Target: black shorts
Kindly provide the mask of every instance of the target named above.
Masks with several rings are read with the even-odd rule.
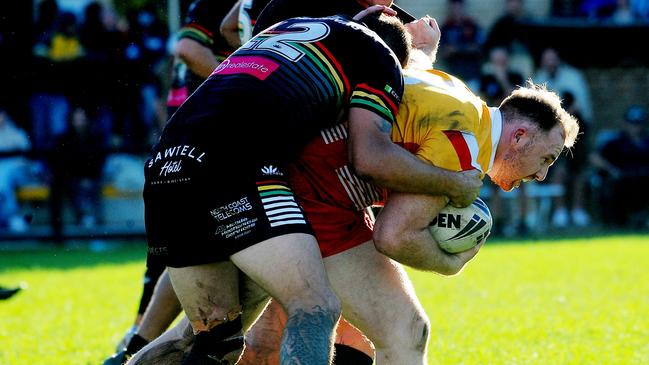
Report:
[[[232,164],[233,157],[221,151],[209,151],[187,144],[157,149],[145,166],[145,185],[144,189],[145,219],[149,259],[161,260],[169,267],[185,267],[228,260],[231,255],[255,244],[273,237],[293,233],[314,234],[287,181],[284,170],[275,161],[247,162],[246,167],[242,167],[243,161]]]

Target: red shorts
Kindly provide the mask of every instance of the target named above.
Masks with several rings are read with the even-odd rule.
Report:
[[[304,210],[318,241],[322,256],[327,257],[357,246],[372,239],[372,223],[366,213],[366,208],[383,199],[384,193],[380,190],[355,176],[349,166],[347,153],[346,132],[343,126],[339,125],[323,133],[321,138],[316,138],[304,149],[299,161],[288,169],[290,184],[297,199]]]
[[[319,198],[317,191],[307,183],[303,176],[293,174],[290,178],[292,188],[294,193],[305,212],[315,234],[323,257],[331,256],[357,246],[372,239],[372,230],[368,224],[369,219],[364,211],[349,209],[323,202]]]

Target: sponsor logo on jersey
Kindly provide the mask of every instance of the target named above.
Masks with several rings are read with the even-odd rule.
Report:
[[[182,161],[178,160],[174,161],[166,161],[164,165],[161,167],[160,171],[159,176],[166,176],[171,173],[177,173],[181,171],[182,169]]]
[[[401,100],[400,96],[398,95],[390,85],[385,85],[384,90],[384,91],[388,93],[397,100]]]
[[[203,162],[203,158],[206,156],[206,152],[201,152],[195,147],[188,145],[179,145],[164,149],[164,151],[160,151],[156,153],[155,157],[150,159],[147,165],[148,168],[150,168],[155,164],[160,161],[166,161],[173,158],[178,158],[178,157],[191,159],[201,163]]]
[[[270,165],[269,166],[265,166],[261,168],[261,172],[265,175],[272,175],[279,176],[283,176],[283,174],[277,167]]]
[[[247,196],[240,199],[217,208],[210,211],[210,213],[216,220],[221,221],[225,220],[240,213],[248,211],[252,209],[252,205],[249,201]]]
[[[212,75],[218,74],[223,75],[227,75],[244,73],[255,77],[260,80],[264,80],[274,72],[279,66],[278,64],[267,58],[256,56],[234,56],[225,60],[213,71]]]

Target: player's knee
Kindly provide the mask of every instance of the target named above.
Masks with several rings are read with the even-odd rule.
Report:
[[[414,311],[408,320],[403,319],[388,329],[389,332],[385,333],[381,338],[373,339],[375,346],[383,351],[399,351],[406,350],[418,352],[424,352],[428,343],[430,332],[430,324],[428,319],[424,314],[419,311]]]
[[[332,295],[327,297],[321,297],[316,300],[311,299],[303,301],[297,301],[286,307],[287,315],[287,327],[292,322],[296,321],[303,323],[308,322],[319,323],[319,326],[324,326],[329,327],[333,330],[341,315],[342,309],[340,301],[332,292]]]
[[[288,302],[285,308],[289,317],[294,313],[299,312],[309,313],[314,312],[319,312],[326,313],[333,318],[335,318],[334,323],[338,321],[342,311],[342,305],[339,299],[331,289],[328,288],[319,292],[313,291],[302,291],[299,297],[294,298]]]

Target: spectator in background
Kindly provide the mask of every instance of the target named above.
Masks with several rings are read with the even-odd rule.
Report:
[[[138,153],[148,150],[149,135],[158,124],[157,119],[161,115],[158,111],[161,103],[161,79],[166,70],[167,63],[166,46],[168,36],[166,27],[157,16],[156,9],[152,4],[143,8],[131,11],[127,15],[128,24],[127,39],[121,60],[116,92],[120,97],[120,102],[115,104],[116,122],[115,131],[118,138],[116,144],[121,149]]]
[[[649,159],[649,134],[646,129],[649,119],[646,108],[639,106],[631,106],[625,114],[623,127],[601,145],[591,154],[591,162],[598,170],[603,179],[600,208],[602,208],[601,216],[604,223],[617,226],[646,227],[647,221],[647,210],[649,206]]]
[[[524,85],[524,78],[520,73],[510,67],[509,60],[509,54],[506,48],[502,47],[497,47],[489,50],[489,59],[482,69],[482,75],[480,78],[480,94],[489,105],[499,105],[501,101],[513,91],[516,87]]]
[[[33,50],[33,91],[30,102],[30,106],[32,114],[32,133],[35,150],[52,150],[55,138],[65,132],[69,110],[69,96],[76,92],[75,83],[78,79],[77,74],[78,61],[83,54],[83,49],[78,38],[76,26],[76,17],[71,13],[63,13],[58,16],[58,8],[55,2],[45,0],[39,7],[39,18],[37,22],[40,33],[37,33]],[[51,31],[52,27],[47,25],[53,22],[55,31]]]
[[[441,27],[441,35],[439,55],[441,60],[444,64],[439,67],[445,69],[463,79],[474,90],[480,76],[481,53],[484,36],[481,29],[474,19],[466,14],[465,8],[463,0],[447,0],[448,7],[447,16]]]
[[[19,214],[19,206],[15,194],[15,188],[26,182],[29,175],[29,163],[27,159],[19,154],[26,152],[30,149],[30,142],[27,133],[16,126],[4,109],[0,108],[0,227],[5,227],[14,232],[24,232],[27,228],[27,224],[23,216]]]
[[[85,51],[82,71],[85,77],[80,78],[80,97],[87,109],[88,115],[96,129],[102,137],[102,145],[110,146],[114,121],[113,105],[117,102],[116,90],[121,52],[126,45],[124,35],[116,29],[115,18],[112,14],[111,9],[105,8],[100,2],[94,1],[86,5],[84,21],[80,29],[80,39]]]
[[[88,119],[86,110],[81,107],[77,107],[71,112],[69,130],[57,140],[57,148],[50,163],[54,181],[52,190],[53,198],[57,199],[56,203],[58,211],[54,213],[60,221],[61,217],[63,195],[67,195],[70,199],[77,224],[85,228],[90,228],[102,222],[101,201],[101,174],[106,156],[106,151],[101,142],[102,137],[94,130]]]
[[[34,36],[35,34],[34,44],[41,44],[45,45],[49,44],[54,33],[59,12],[59,8],[56,0],[41,0],[37,7],[37,18],[34,25]]]
[[[561,95],[564,108],[578,120],[581,137],[575,147],[568,152],[566,157],[559,160],[547,180],[560,185],[564,188],[564,196],[554,198],[553,206],[552,225],[557,228],[563,228],[572,225],[579,227],[587,227],[591,220],[586,208],[586,196],[588,192],[587,181],[587,176],[589,164],[588,159],[590,148],[588,129],[588,124],[584,120],[571,92],[565,92]]]
[[[547,48],[542,53],[540,63],[540,67],[532,78],[535,83],[545,83],[547,87],[560,95],[571,93],[574,97],[574,108],[579,111],[583,118],[583,123],[588,123],[593,120],[592,100],[589,86],[584,76],[581,71],[561,61],[558,51],[552,48]]]
[[[588,130],[590,122],[593,118],[593,113],[590,89],[586,80],[581,71],[561,61],[558,51],[552,48],[547,48],[542,52],[539,69],[533,77],[534,82],[543,83],[563,97],[565,106],[572,114],[576,116],[584,133]],[[586,157],[589,152],[589,144],[585,142],[578,146],[568,158],[563,159],[548,181],[560,184],[564,187],[565,195],[570,201],[570,205],[566,206],[564,198],[554,198],[554,209],[551,220],[552,225],[557,228],[564,228],[572,224],[578,227],[587,226],[590,222],[590,217],[585,208],[585,200],[586,188],[585,183],[586,175]]]
[[[483,49],[487,52],[496,47],[504,47],[509,51],[511,67],[519,72],[524,78],[528,78],[533,73],[534,63],[528,45],[521,30],[520,24],[531,18],[525,12],[523,0],[505,0],[505,6],[504,13],[498,18],[490,29],[487,36]]]
[[[638,21],[631,7],[630,0],[617,0],[615,9],[607,21],[616,25],[633,25]]]
[[[552,17],[567,18],[575,18],[579,16],[579,7],[582,0],[552,0],[550,14]]]
[[[588,19],[594,21],[598,21],[610,17],[614,12],[616,8],[616,4],[617,0],[582,0],[580,7],[580,15]]]
[[[634,12],[642,23],[649,23],[649,0],[631,0],[631,7]]]

